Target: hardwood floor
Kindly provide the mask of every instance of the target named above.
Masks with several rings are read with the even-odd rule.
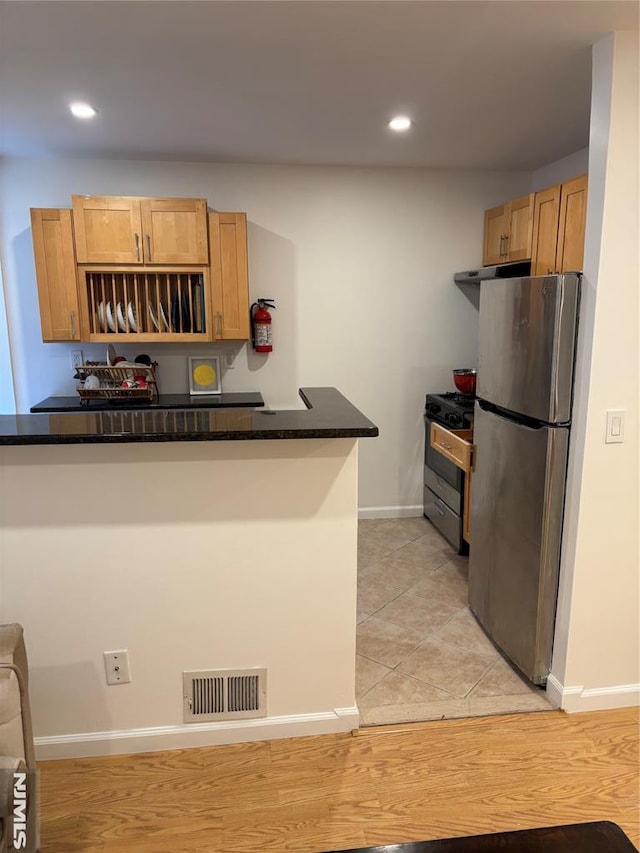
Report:
[[[620,825],[637,847],[639,842],[639,719],[638,708],[570,715],[555,711],[512,716],[443,721],[359,730],[355,735],[333,735],[103,758],[41,762],[42,853],[245,853],[249,851],[295,851],[302,853],[595,820],[610,820]]]

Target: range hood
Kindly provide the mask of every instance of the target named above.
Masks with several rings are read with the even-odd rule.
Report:
[[[453,281],[457,284],[479,284],[484,280],[500,278],[522,277],[529,276],[531,271],[531,265],[530,261],[519,262],[482,267],[472,270],[455,273]]]

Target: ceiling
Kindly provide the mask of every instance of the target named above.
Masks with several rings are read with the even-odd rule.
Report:
[[[391,0],[312,0],[274,3],[270,0],[82,2],[0,2],[0,151],[7,155],[68,156],[232,162],[532,169],[587,146],[592,44],[609,31],[638,28],[638,4],[633,0],[509,0],[446,0],[442,2]],[[85,100],[100,109],[96,120],[81,123],[67,112],[71,100]],[[415,125],[405,135],[392,133],[385,125],[397,112],[411,115]]]

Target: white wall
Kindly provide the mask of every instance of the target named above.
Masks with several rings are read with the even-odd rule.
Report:
[[[69,206],[71,193],[205,196],[214,209],[247,211],[249,223],[249,268],[251,296],[273,296],[278,307],[274,314],[274,353],[267,358],[237,346],[236,367],[223,375],[223,390],[260,390],[272,407],[299,406],[298,386],[335,385],[380,427],[380,439],[361,445],[360,507],[422,508],[423,407],[425,393],[452,389],[451,368],[475,365],[477,341],[477,308],[452,281],[452,273],[480,263],[484,209],[529,190],[530,173],[486,173],[391,169],[316,168],[74,160],[9,160],[4,164],[3,226],[7,303],[13,351],[18,411],[24,411],[47,395],[74,394],[67,345],[41,343],[28,208],[35,206]],[[133,356],[143,349],[159,359],[161,387],[165,392],[186,390],[186,355],[220,351],[218,346],[147,346],[130,349]],[[84,347],[85,357],[104,358],[103,347]]]
[[[536,192],[579,176],[589,171],[589,148],[586,147],[536,170],[532,173],[531,191]]]
[[[638,531],[640,519],[638,429],[639,395],[639,337],[638,48],[637,33],[617,33],[594,45],[593,82],[589,170],[589,193],[576,386],[557,630],[553,664],[554,686],[568,711],[640,703],[640,561]],[[625,443],[604,444],[607,409],[626,409]]]
[[[0,242],[0,414],[13,414],[15,410],[15,402],[13,378],[11,359],[11,352],[7,322],[7,314],[5,306],[4,265],[4,245]],[[0,198],[2,198],[3,158],[0,156]],[[3,217],[3,213],[0,207],[0,230]]]
[[[23,623],[29,648],[32,710],[40,758],[131,751],[348,730],[358,725],[355,689],[356,562],[357,540],[357,440],[332,440],[0,447],[0,571],[3,594],[0,621]],[[266,666],[268,670],[268,720],[183,726],[182,677],[183,670]],[[106,686],[102,652],[128,648],[133,681],[127,685]]]
[[[0,256],[0,414],[13,414],[15,410],[15,402],[11,356],[11,350],[9,340],[5,306],[3,277],[2,270],[2,260]]]

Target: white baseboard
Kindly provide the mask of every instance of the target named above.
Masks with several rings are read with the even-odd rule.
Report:
[[[267,718],[206,723],[111,731],[93,732],[35,738],[36,759],[43,760],[112,755],[206,746],[336,733],[347,733],[359,727],[359,712],[357,706],[325,712]]]
[[[601,710],[606,710],[640,705],[640,684],[619,685],[601,688],[585,688],[581,686],[565,686],[551,674],[547,681],[547,695],[551,702],[568,713]]]
[[[372,507],[358,508],[358,515],[359,519],[398,518],[405,517],[419,517],[423,515],[423,505],[417,505],[413,506]]]

